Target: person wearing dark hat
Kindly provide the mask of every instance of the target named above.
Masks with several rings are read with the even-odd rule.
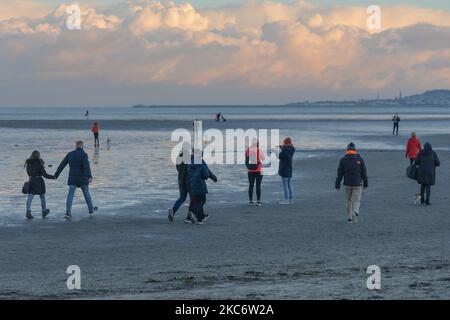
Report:
[[[342,178],[346,193],[346,203],[348,218],[347,222],[352,223],[357,222],[360,206],[363,188],[366,189],[368,186],[368,180],[365,162],[358,152],[354,143],[350,143],[347,147],[347,151],[345,156],[340,161],[335,184],[335,188],[339,191],[341,187]]]

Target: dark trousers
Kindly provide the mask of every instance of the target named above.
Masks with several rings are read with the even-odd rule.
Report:
[[[99,133],[94,133],[94,142],[95,146],[99,146]]]
[[[414,158],[410,158],[410,164],[413,165],[415,163],[416,159]]]
[[[393,131],[393,135],[395,135],[395,133],[398,137],[399,131],[399,124],[395,124],[394,122]]]
[[[202,221],[203,220],[205,216],[204,211],[204,206],[206,202],[206,194],[202,194],[200,195],[192,196],[190,206],[192,205],[192,211],[198,221]]]
[[[421,200],[423,204],[425,202],[428,203],[430,202],[431,190],[431,185],[423,185],[422,183],[421,188]]]
[[[260,201],[261,197],[261,186],[263,175],[259,172],[248,172],[249,187],[248,192],[250,201],[253,201],[253,191],[255,183],[256,181],[256,191],[257,201]]]

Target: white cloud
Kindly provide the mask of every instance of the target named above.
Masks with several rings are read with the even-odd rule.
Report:
[[[226,86],[247,87],[250,91],[256,88],[311,88],[317,92],[328,90],[351,94],[360,91],[382,90],[400,85],[416,90],[422,90],[433,84],[439,87],[450,87],[448,64],[450,53],[450,12],[402,6],[382,7],[382,31],[372,35],[365,29],[367,15],[365,7],[322,7],[299,1],[292,4],[284,4],[268,1],[212,9],[196,10],[192,5],[145,1],[135,1],[105,9],[82,7],[82,30],[67,30],[64,25],[67,18],[66,5],[62,5],[39,17],[31,13],[24,17],[18,17],[28,12],[24,8],[0,18],[0,65],[3,71],[0,80],[4,82],[6,76],[20,82],[24,78],[39,81],[99,81],[129,86],[156,84],[180,86]],[[33,3],[27,2],[28,8],[33,8]]]

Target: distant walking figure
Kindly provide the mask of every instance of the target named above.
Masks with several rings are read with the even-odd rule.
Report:
[[[87,110],[85,114],[86,121],[89,117],[89,111]]]
[[[281,202],[281,204],[289,204],[293,203],[293,199],[291,183],[292,175],[292,161],[295,151],[292,141],[290,137],[284,139],[283,144],[280,148],[279,159],[279,174],[281,177],[282,182],[284,191],[284,201]]]
[[[54,176],[58,178],[61,173],[68,164],[70,169],[68,180],[69,191],[68,193],[66,205],[66,219],[70,219],[72,217],[71,212],[74,195],[77,187],[81,188],[90,214],[93,214],[98,208],[93,206],[91,195],[89,189],[89,183],[92,182],[92,176],[88,156],[83,149],[84,145],[82,141],[78,141],[76,144],[76,149],[73,151],[68,153],[59,166]]]
[[[424,148],[418,155],[415,163],[418,167],[418,182],[421,186],[421,204],[428,206],[432,204],[430,202],[431,192],[431,186],[435,184],[436,171],[436,167],[440,167],[440,161],[437,155],[433,150],[431,144],[427,142],[424,146]]]
[[[95,147],[99,147],[99,134],[100,128],[98,123],[96,122],[95,122],[91,130],[94,136],[94,145]]]
[[[246,159],[245,162],[247,167],[248,173],[249,187],[248,191],[249,199],[249,203],[251,206],[254,204],[253,199],[253,190],[256,182],[256,193],[257,199],[256,206],[262,206],[261,197],[261,185],[263,177],[262,173],[263,169],[262,163],[265,159],[263,151],[259,147],[259,142],[255,137],[252,141],[252,146],[246,149],[245,155]]]
[[[175,214],[179,209],[182,204],[186,201],[189,192],[188,171],[188,164],[185,163],[183,159],[183,152],[182,150],[176,160],[176,167],[178,174],[178,186],[180,195],[174,204],[173,207],[168,209],[168,218],[169,222],[173,222]],[[190,212],[192,208],[190,207],[187,218],[186,222],[191,222],[190,216]]]
[[[399,133],[399,124],[401,120],[397,112],[393,117],[392,119],[393,123],[393,135],[397,135],[398,137]]]
[[[43,178],[50,179],[55,179],[55,177],[47,173],[44,166],[44,161],[41,159],[39,151],[33,151],[30,157],[26,160],[25,165],[26,170],[29,177],[29,186],[27,199],[26,206],[27,211],[26,216],[27,219],[32,219],[34,218],[31,213],[31,208],[33,199],[35,195],[39,195],[41,200],[42,216],[44,218],[51,212],[46,206],[46,196],[45,198],[46,190],[45,183]]]
[[[406,150],[405,157],[410,159],[410,164],[412,165],[415,161],[417,157],[417,156],[421,150],[421,145],[420,140],[416,137],[416,133],[412,132],[411,136],[408,141],[406,146]]]
[[[340,161],[335,184],[335,188],[339,191],[341,186],[342,179],[344,179],[344,183],[346,194],[346,203],[348,218],[347,222],[352,223],[357,222],[363,190],[368,187],[368,180],[365,163],[363,159],[356,150],[355,143],[349,143],[346,154]]]

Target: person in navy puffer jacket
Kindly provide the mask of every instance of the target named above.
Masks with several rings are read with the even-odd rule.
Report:
[[[293,203],[293,199],[291,182],[292,176],[292,162],[295,151],[295,147],[293,146],[291,138],[287,137],[283,142],[283,146],[280,146],[279,161],[279,175],[281,176],[284,192],[284,201],[281,202],[281,204],[289,204]]]

